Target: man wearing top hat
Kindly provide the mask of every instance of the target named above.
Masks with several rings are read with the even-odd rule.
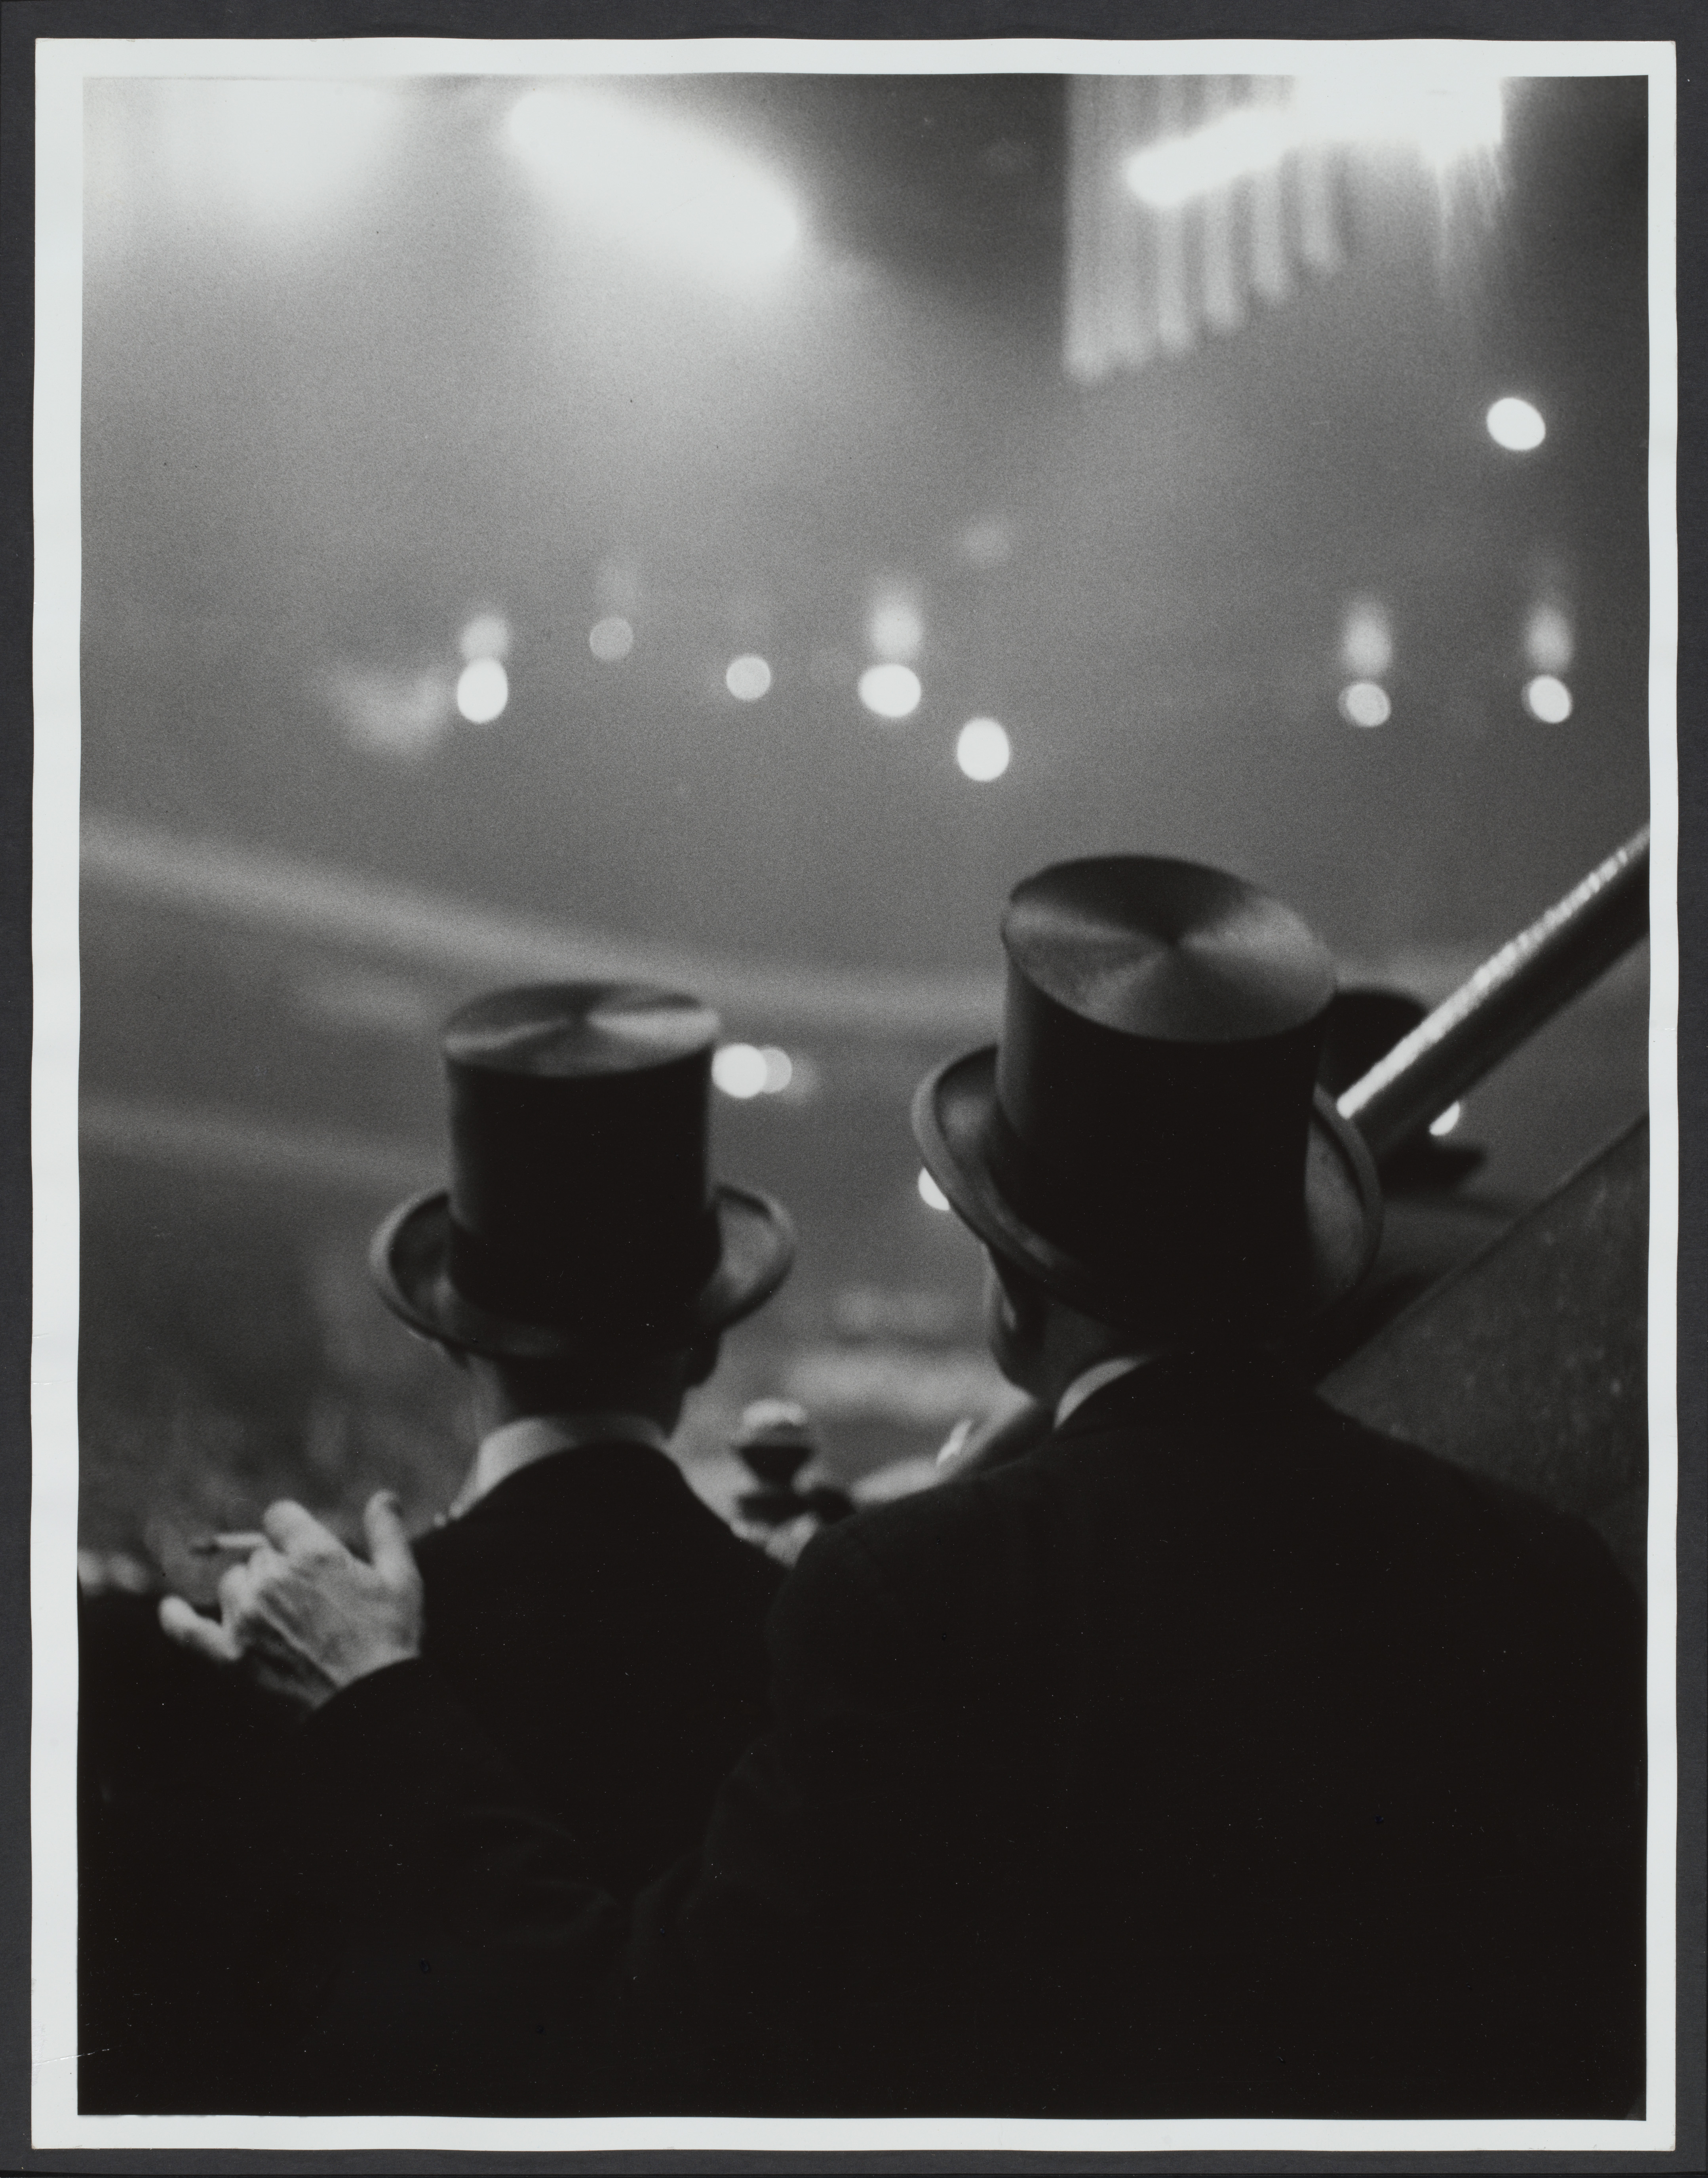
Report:
[[[667,1451],[687,1393],[712,1373],[722,1331],[764,1303],[789,1269],[793,1234],[778,1205],[708,1177],[709,1068],[718,1021],[697,1000],[646,987],[586,983],[505,990],[462,1009],[444,1032],[451,1153],[451,1185],[401,1204],[375,1234],[371,1267],[383,1299],[407,1327],[458,1361],[468,1378],[479,1443],[450,1514],[410,1553],[392,1506],[376,1499],[366,1513],[374,1568],[407,1568],[407,1633],[558,1819],[572,1825],[604,1885],[625,1896],[698,1842],[718,1782],[765,1719],[763,1622],[782,1573],[701,1503]],[[299,1506],[279,1504],[265,1516],[270,1546],[227,1573],[221,1595],[228,1621],[293,1544],[312,1554],[325,1532]],[[292,1792],[292,1808],[315,1842],[298,1879],[325,1887],[344,1847],[341,1825]],[[304,1685],[262,1642],[251,1647],[253,1676],[306,1705],[330,1688],[336,1662]],[[166,1632],[209,1655],[228,1658],[232,1646],[210,1621],[172,1598],[161,1610]],[[275,1907],[293,1975],[316,1971],[294,1927],[303,1901],[281,1890]],[[238,2092],[242,2058],[225,2050],[205,2070],[216,2092]],[[255,1872],[248,1861],[230,1872],[243,1905]],[[297,1749],[286,1744],[276,1770],[294,1777]]]
[[[771,1613],[772,1722],[729,1774],[698,1849],[630,1901],[601,1884],[588,1843],[542,1804],[413,1638],[407,1559],[389,1538],[372,1569],[290,1536],[225,1629],[331,1692],[303,1734],[321,1784],[361,1815],[318,2042],[331,2105],[416,2109],[426,2078],[447,2107],[1092,2115],[1627,2114],[1642,2088],[1641,1659],[1638,1616],[1601,1546],[1582,1528],[1334,1414],[1288,1375],[1287,1345],[1356,1288],[1375,1254],[1381,1204],[1368,1155],[1312,1081],[1333,977],[1327,954],[1296,916],[1238,879],[1190,864],[1132,856],[1066,864],[1020,886],[1003,919],[1009,975],[1001,1042],[941,1067],[919,1089],[914,1120],[928,1168],[989,1254],[989,1337],[1004,1372],[1055,1413],[1053,1433],[1023,1458],[844,1522],[810,1543]]]

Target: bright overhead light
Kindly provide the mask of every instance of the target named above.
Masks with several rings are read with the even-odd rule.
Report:
[[[1462,1115],[1462,1104],[1455,1101],[1439,1114],[1429,1124],[1428,1130],[1431,1136],[1438,1138],[1445,1137],[1456,1127]]]
[[[1531,402],[1517,397],[1506,397],[1496,401],[1487,411],[1485,421],[1489,435],[1501,446],[1513,451],[1529,451],[1542,445],[1546,436],[1546,424],[1541,413]]]
[[[524,95],[510,110],[507,128],[511,144],[565,205],[615,238],[658,247],[714,276],[750,277],[772,268],[794,247],[801,234],[799,214],[787,193],[758,165],[717,140],[608,90],[578,85],[537,89]]]
[[[762,656],[750,654],[739,656],[732,660],[726,670],[725,684],[730,694],[745,702],[758,701],[766,695],[772,685],[773,675],[770,665]]]
[[[1503,136],[1502,85],[1498,79],[1463,71],[1428,73],[1412,55],[1400,61],[1361,56],[1318,68],[1297,79],[1285,104],[1251,105],[1225,112],[1204,126],[1134,152],[1125,163],[1123,175],[1130,192],[1152,210],[1170,210],[1245,177],[1275,168],[1289,153],[1308,145],[1352,144],[1397,146],[1411,150],[1438,171],[1467,154],[1498,147]]]
[[[456,681],[456,705],[462,717],[472,724],[483,725],[494,721],[506,708],[509,692],[508,678],[504,667],[495,658],[478,658],[466,666]]]
[[[968,721],[961,729],[956,742],[955,756],[958,768],[968,779],[979,782],[990,782],[1001,776],[1009,766],[1012,752],[1009,736],[995,719],[982,717]]]
[[[1374,681],[1359,680],[1343,688],[1339,699],[1340,712],[1348,723],[1364,729],[1374,729],[1386,724],[1391,716],[1392,704],[1384,689]]]
[[[1523,703],[1531,716],[1545,724],[1562,724],[1571,716],[1574,699],[1567,685],[1556,676],[1544,674],[1534,677],[1523,687]]]
[[[935,1211],[947,1212],[951,1207],[948,1199],[929,1171],[921,1167],[917,1178],[917,1190],[921,1200],[927,1207]]]
[[[900,720],[912,714],[921,701],[923,691],[919,676],[908,666],[894,662],[870,665],[860,675],[857,687],[860,702],[870,711],[886,720]]]

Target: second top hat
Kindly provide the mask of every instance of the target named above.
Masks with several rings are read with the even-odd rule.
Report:
[[[411,1327],[447,1344],[514,1360],[568,1358],[592,1349],[668,1349],[720,1328],[758,1307],[783,1281],[793,1256],[793,1237],[786,1213],[767,1196],[712,1181],[708,1168],[710,1060],[719,1028],[716,1015],[693,998],[641,985],[580,982],[522,987],[485,996],[454,1015],[443,1032],[451,1150],[451,1185],[402,1203],[375,1234],[370,1262],[383,1299]]]
[[[1280,1329],[1318,1314],[1362,1278],[1380,1236],[1380,1191],[1363,1142],[1313,1083],[1334,977],[1327,950],[1292,911],[1234,876],[1180,860],[1131,856],[1090,859],[1050,867],[1015,889],[1002,920],[1007,975],[1001,1042],[937,1069],[916,1095],[914,1125],[928,1168],[963,1220],[990,1246],[1073,1308],[1115,1324]]]

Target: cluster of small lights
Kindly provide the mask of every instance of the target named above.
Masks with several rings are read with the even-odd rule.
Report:
[[[770,691],[773,680],[772,670],[767,660],[757,654],[745,654],[731,659],[724,676],[725,687],[732,696],[743,702],[758,701]]]
[[[788,1053],[777,1047],[758,1047],[739,1042],[723,1045],[715,1053],[712,1064],[712,1080],[719,1090],[734,1099],[743,1102],[764,1094],[778,1094],[789,1088],[796,1070]]]
[[[921,1201],[931,1210],[947,1212],[951,1207],[948,1199],[928,1170],[921,1167],[918,1175],[917,1190]]]

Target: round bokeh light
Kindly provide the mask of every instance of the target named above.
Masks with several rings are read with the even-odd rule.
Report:
[[[1532,717],[1545,724],[1562,724],[1571,716],[1573,700],[1569,689],[1563,681],[1552,675],[1543,674],[1536,676],[1525,684],[1523,692],[1525,707]]]
[[[750,702],[761,699],[772,687],[773,677],[772,668],[764,658],[756,654],[748,654],[734,658],[725,671],[725,684],[730,694],[741,701]]]
[[[1392,714],[1392,704],[1384,689],[1376,681],[1365,680],[1351,682],[1341,691],[1338,703],[1342,715],[1348,723],[1363,729],[1375,729],[1387,723]]]
[[[509,684],[505,668],[495,658],[478,658],[464,668],[456,682],[456,702],[459,713],[467,721],[479,725],[493,722],[503,713],[508,703]]]
[[[1529,451],[1542,445],[1546,436],[1546,424],[1540,412],[1529,402],[1517,397],[1505,397],[1494,402],[1486,414],[1486,429],[1497,444],[1511,451]]]
[[[960,771],[969,780],[983,783],[995,780],[1006,772],[1011,761],[1012,751],[1009,736],[996,720],[982,716],[966,722],[958,736],[954,756]]]
[[[588,636],[588,646],[594,657],[602,662],[616,663],[627,658],[634,648],[635,632],[631,623],[622,616],[614,614],[603,617],[592,626]]]
[[[712,1081],[720,1091],[734,1099],[745,1101],[761,1094],[768,1086],[769,1069],[765,1052],[745,1042],[724,1045],[715,1053],[712,1063]]]
[[[879,717],[892,721],[907,718],[916,710],[922,698],[922,686],[917,675],[908,665],[889,661],[868,667],[859,676],[858,692],[862,704]]]

